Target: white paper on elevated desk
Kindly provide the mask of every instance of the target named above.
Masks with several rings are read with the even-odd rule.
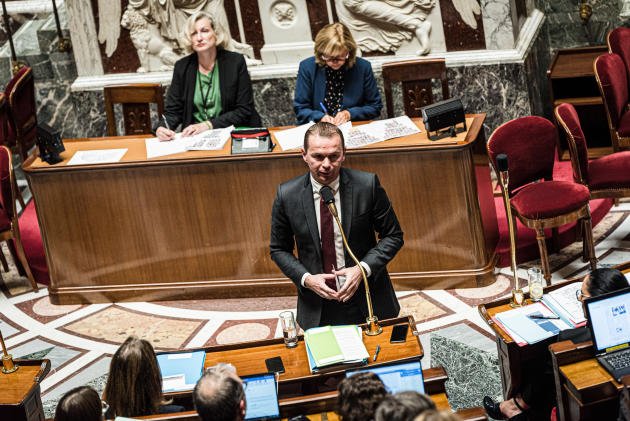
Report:
[[[344,363],[363,361],[368,358],[370,358],[362,339],[362,329],[355,325],[349,325],[347,326],[335,326],[332,331],[342,352],[344,359]]]
[[[126,153],[128,149],[122,149],[90,150],[80,151],[82,150],[77,151],[66,165],[83,165],[119,162]]]
[[[346,148],[357,148],[371,144],[380,142],[394,138],[420,133],[420,130],[407,115],[395,118],[383,120],[377,120],[367,124],[353,127],[346,139]]]
[[[543,304],[539,302],[528,305],[496,314],[495,318],[510,331],[514,332],[525,341],[530,344],[536,343],[558,334],[562,330],[570,329],[572,326],[560,319],[531,319],[528,315],[537,315],[549,317],[554,317],[558,316]]]
[[[285,151],[303,147],[304,140],[304,136],[309,127],[315,123],[311,121],[310,122],[293,128],[282,130],[272,131],[275,137],[284,152]]]
[[[576,291],[581,290],[582,282],[575,282],[560,288],[552,291],[543,295],[543,302],[561,317],[564,321],[576,326],[582,325],[587,321],[584,315],[582,303],[576,299]]]
[[[226,128],[209,130],[196,135],[186,138],[188,142],[187,150],[221,150],[223,148],[230,137],[231,133],[234,129],[234,126],[230,126]]]

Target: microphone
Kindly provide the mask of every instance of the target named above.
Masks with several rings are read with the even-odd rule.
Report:
[[[500,180],[503,188],[507,191],[508,187],[509,180],[508,171],[508,159],[507,155],[502,153],[497,155],[496,160],[497,168],[499,172]]]
[[[324,202],[328,207],[333,217],[337,218],[338,214],[337,209],[335,205],[335,200],[334,195],[332,189],[328,186],[323,186],[320,190],[320,194]]]
[[[337,225],[341,234],[343,243],[348,253],[359,269],[361,273],[365,289],[367,306],[369,315],[367,319],[368,328],[365,335],[372,336],[382,333],[382,329],[378,322],[378,318],[374,315],[368,280],[365,270],[351,249],[349,245],[338,215],[337,209],[335,205],[335,200],[333,190],[328,186],[323,186],[320,190],[320,194],[322,199],[327,206]]]

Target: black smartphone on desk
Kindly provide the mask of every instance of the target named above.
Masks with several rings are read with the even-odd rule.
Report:
[[[393,326],[393,327],[390,339],[390,343],[401,343],[406,342],[406,338],[409,326],[408,324],[400,324]]]
[[[285,372],[285,370],[281,357],[277,356],[277,357],[270,358],[265,360],[265,362],[267,369],[269,373],[276,373],[280,374]]]

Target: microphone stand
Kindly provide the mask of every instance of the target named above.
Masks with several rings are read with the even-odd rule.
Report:
[[[350,248],[339,218],[334,201],[326,204],[338,227],[345,247],[352,259],[359,268],[364,282],[366,298],[368,309],[368,313],[367,324],[368,328],[365,334],[369,336],[375,336],[382,333],[382,329],[378,322],[378,318],[374,315],[369,286],[365,270]]]
[[[506,210],[506,216],[508,224],[510,243],[511,266],[512,268],[514,283],[514,287],[512,291],[512,296],[511,307],[518,307],[522,306],[524,298],[524,294],[521,288],[518,287],[518,283],[516,257],[515,232],[512,215],[508,188],[509,180],[507,157],[504,153],[497,156],[497,166],[499,170],[499,179],[502,189],[504,202]]]

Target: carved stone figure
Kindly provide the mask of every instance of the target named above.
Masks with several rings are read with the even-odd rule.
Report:
[[[129,30],[131,39],[139,57],[140,61],[140,66],[136,72],[145,72],[154,70],[165,71],[171,69],[179,57],[160,35],[157,25],[148,23],[146,19],[134,9],[129,6],[122,17],[121,26]]]
[[[99,0],[99,42],[106,42],[106,52],[109,57],[117,48],[120,25],[130,29],[132,41],[137,50],[142,65],[137,71],[169,70],[172,66],[174,53],[181,57],[185,54],[184,45],[180,37],[188,16],[202,10],[214,15],[215,31],[223,34],[228,38],[227,49],[238,52],[246,56],[247,64],[260,64],[254,58],[252,46],[231,39],[227,17],[222,0],[129,0],[127,10],[121,20],[119,7],[111,7],[111,3],[119,3],[119,0]],[[146,26],[142,23],[139,19],[144,19]],[[151,64],[158,63],[158,69]],[[100,7],[103,2],[105,7]]]
[[[415,35],[420,45],[420,50],[416,53],[423,55],[430,52],[430,36],[431,24],[426,19],[429,14],[436,4],[436,0],[336,0],[336,4],[339,20],[348,26],[362,51],[374,51],[385,52],[396,51],[403,41],[412,39]]]
[[[621,10],[619,16],[623,22],[628,23],[630,20],[630,0],[622,0],[621,3]]]
[[[474,15],[481,15],[481,8],[478,0],[451,0],[455,8],[460,15],[461,19],[469,26],[473,29],[477,29],[477,23],[476,19]]]

